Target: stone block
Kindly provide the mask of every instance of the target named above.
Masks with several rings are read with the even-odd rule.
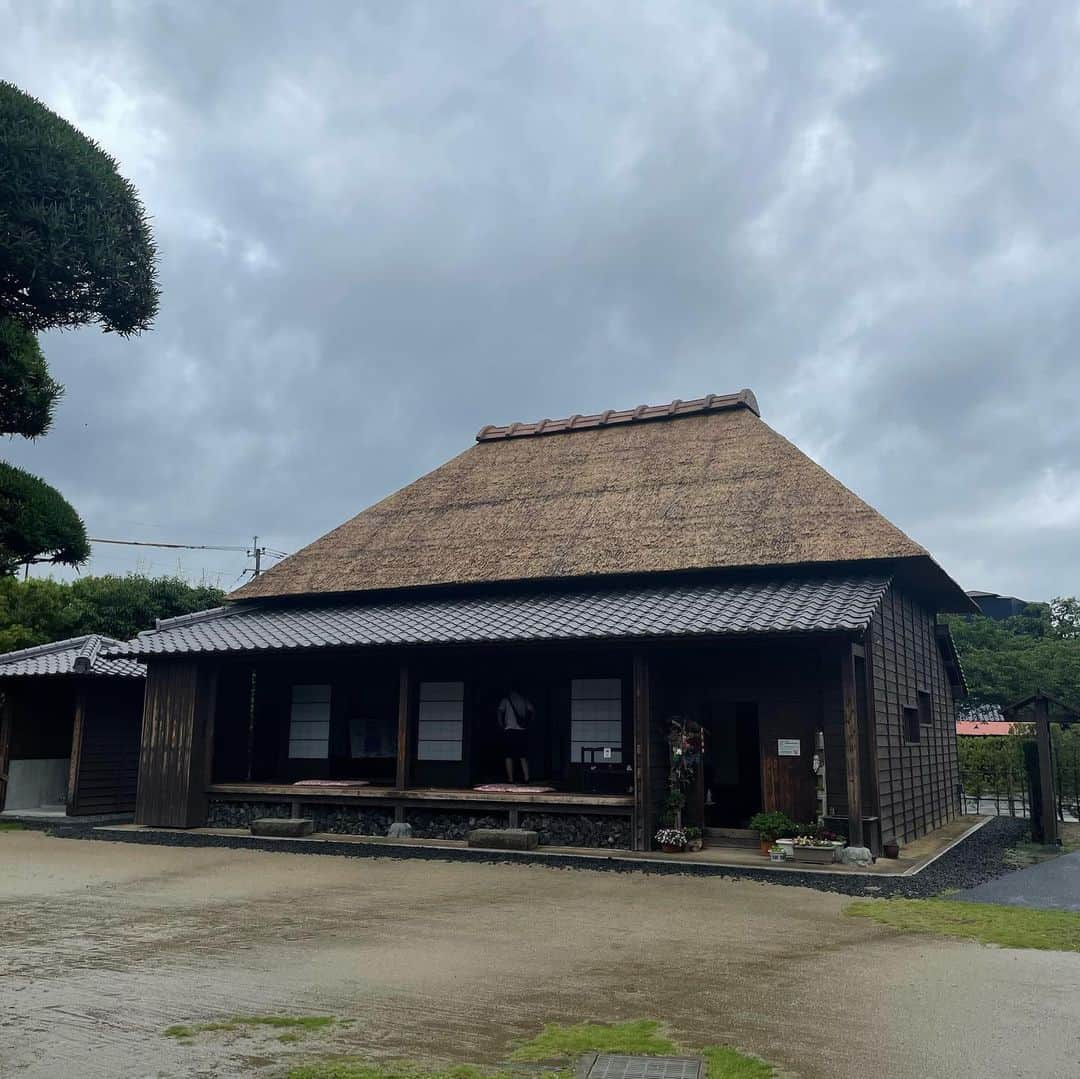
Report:
[[[387,838],[395,839],[398,838],[411,838],[413,833],[411,824],[405,822],[392,822],[387,832]]]
[[[536,849],[538,845],[538,832],[525,829],[493,828],[481,828],[470,831],[467,836],[467,842],[469,847],[503,850],[523,851]]]
[[[304,837],[312,834],[314,830],[314,824],[310,818],[293,818],[261,818],[252,820],[250,824],[251,835],[269,837]]]

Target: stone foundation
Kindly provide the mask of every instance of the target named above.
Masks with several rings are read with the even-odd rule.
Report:
[[[216,828],[249,828],[252,820],[262,818],[287,818],[292,816],[290,803],[217,801],[211,800],[208,808],[207,827]]]
[[[569,813],[532,813],[520,811],[518,828],[537,831],[540,845],[612,849],[630,849],[632,840],[630,816]],[[305,802],[298,798],[300,816],[312,819],[315,833],[386,836],[394,817],[393,809],[376,806],[345,805]],[[469,832],[479,829],[506,829],[509,825],[509,811],[474,812],[410,807],[405,810],[405,820],[411,825],[413,838],[465,840]],[[214,799],[209,802],[207,826],[213,828],[249,828],[252,820],[260,818],[288,818],[293,816],[290,802],[228,801]]]
[[[377,807],[332,805],[307,803],[301,805],[302,815],[311,818],[316,832],[340,834],[385,836],[394,818],[393,811]]]
[[[541,845],[618,849],[630,849],[632,842],[630,817],[601,815],[540,813],[521,813],[519,819],[519,827],[537,831]]]
[[[498,829],[507,827],[508,813],[489,814],[405,808],[405,820],[412,825],[413,838],[427,838],[451,840],[464,840],[469,832],[478,829]]]

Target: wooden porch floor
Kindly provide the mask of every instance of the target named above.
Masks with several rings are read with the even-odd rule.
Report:
[[[630,795],[589,794],[570,791],[556,791],[548,793],[522,792],[487,792],[466,788],[403,788],[379,786],[334,787],[300,786],[294,784],[240,783],[208,784],[207,795],[218,798],[254,798],[308,803],[317,802],[342,803],[433,803],[490,806],[534,806],[603,809],[623,811],[632,810],[634,798]]]

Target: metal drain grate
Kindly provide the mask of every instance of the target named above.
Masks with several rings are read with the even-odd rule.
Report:
[[[597,1054],[586,1072],[587,1079],[702,1079],[702,1061],[696,1058],[635,1056],[611,1054]]]

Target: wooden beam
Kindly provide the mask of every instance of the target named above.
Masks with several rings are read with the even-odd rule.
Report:
[[[410,710],[411,682],[409,666],[406,662],[401,662],[399,672],[398,717],[396,774],[396,787],[400,790],[408,789],[410,778]]]
[[[863,846],[862,806],[860,769],[858,711],[854,665],[854,656],[850,646],[845,646],[841,656],[841,682],[845,753],[845,760],[849,829],[848,843],[853,846]]]
[[[78,813],[78,794],[80,770],[85,732],[86,697],[86,683],[80,679],[76,689],[74,721],[70,757],[66,811],[69,816]]]
[[[640,649],[633,654],[633,753],[634,779],[633,850],[647,851],[651,847],[652,825],[650,747],[650,684],[648,658]]]
[[[1036,742],[1038,757],[1042,803],[1041,819],[1043,834],[1043,844],[1056,844],[1059,840],[1059,832],[1053,771],[1052,748],[1049,714],[1050,698],[1037,693],[1032,701],[1034,713]]]

